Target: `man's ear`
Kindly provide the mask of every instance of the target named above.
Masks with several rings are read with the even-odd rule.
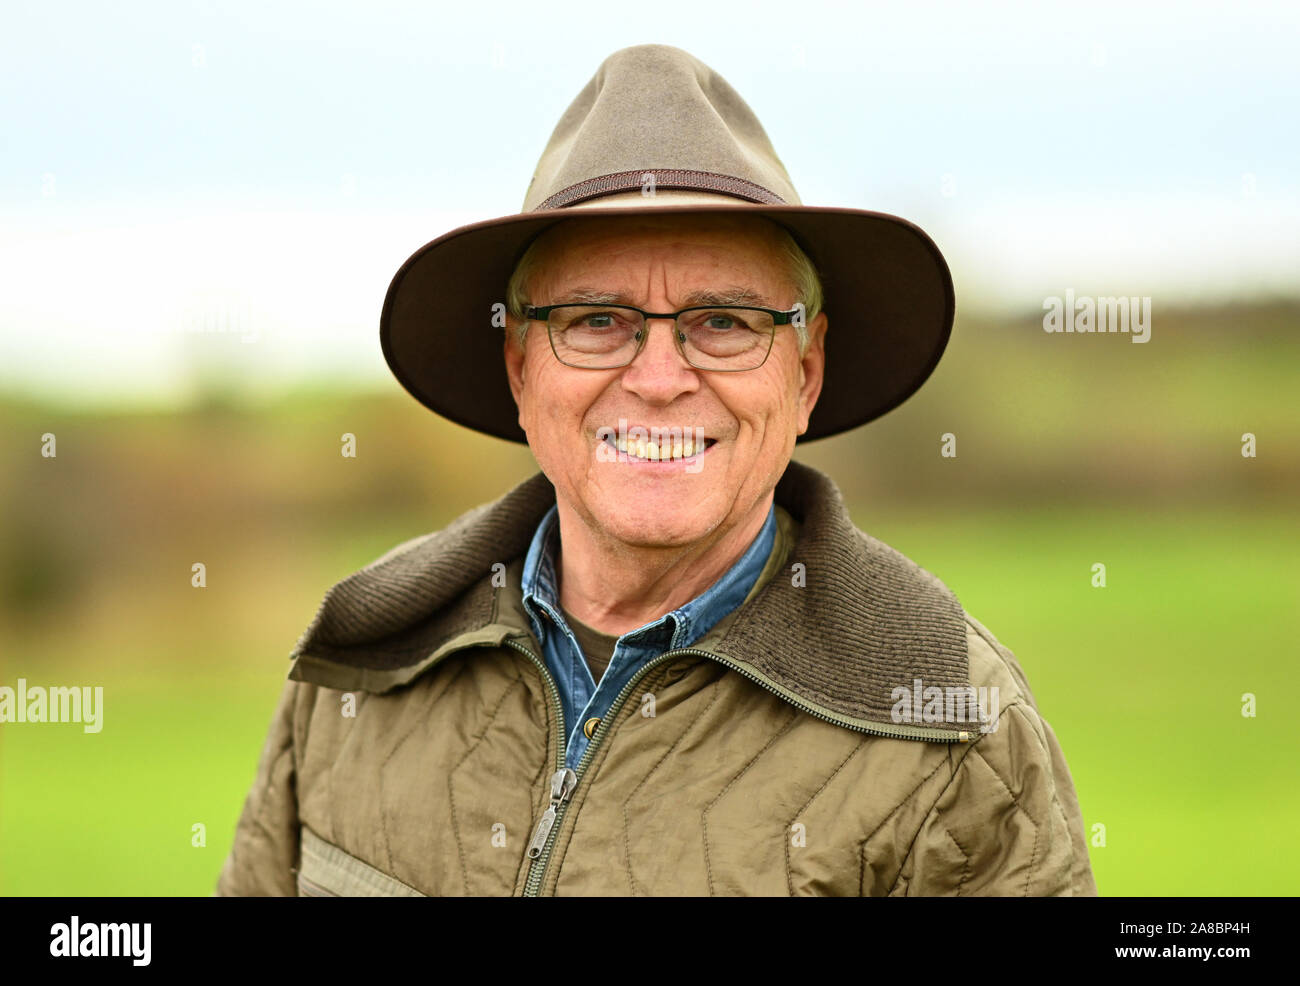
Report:
[[[801,359],[800,368],[801,385],[799,395],[798,427],[797,434],[803,435],[807,430],[811,414],[818,400],[824,380],[825,358],[825,335],[828,329],[828,318],[825,312],[820,312],[808,325],[808,345]]]

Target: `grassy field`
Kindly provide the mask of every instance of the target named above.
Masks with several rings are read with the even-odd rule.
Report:
[[[969,609],[1015,651],[1068,757],[1088,826],[1105,825],[1105,846],[1090,849],[1098,884],[1104,895],[1199,895],[1294,894],[1300,887],[1300,853],[1292,837],[1300,796],[1284,702],[1293,691],[1299,581],[1292,554],[1300,526],[1294,515],[1183,511],[1152,519],[1121,510],[977,511],[951,518],[858,508],[857,523],[943,576]],[[0,754],[0,845],[4,845],[0,892],[7,895],[186,895],[210,893],[230,841],[286,666],[282,659],[301,625],[249,656],[260,606],[253,592],[222,607],[249,617],[225,621],[227,634],[213,637],[201,621],[191,639],[175,640],[165,626],[116,628],[131,657],[95,672],[105,689],[105,728],[91,737],[74,724],[5,729]],[[373,544],[342,552],[334,572],[369,561]],[[1258,717],[1242,718],[1241,695],[1256,694]],[[1091,586],[1091,564],[1107,565],[1107,587]],[[193,824],[206,826],[206,846],[191,846]],[[305,579],[298,622],[311,616]],[[319,589],[334,574],[319,571]]]

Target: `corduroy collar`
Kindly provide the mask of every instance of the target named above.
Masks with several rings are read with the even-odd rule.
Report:
[[[719,636],[710,637],[709,652],[784,697],[842,724],[924,738],[956,738],[956,730],[898,727],[891,715],[898,687],[964,688],[969,685],[964,610],[945,585],[903,555],[854,527],[834,481],[811,467],[792,461],[775,489],[775,500],[799,523],[799,536],[782,569],[752,596]],[[382,692],[404,685],[451,651],[478,645],[498,645],[521,630],[499,620],[500,577],[523,556],[542,517],[556,501],[553,486],[540,472],[497,500],[467,512],[444,529],[406,543],[332,587],[292,653],[291,678],[340,689]]]

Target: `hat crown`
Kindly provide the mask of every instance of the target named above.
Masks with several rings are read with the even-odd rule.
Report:
[[[541,156],[524,201],[522,213],[563,207],[602,196],[642,188],[686,190],[719,193],[749,202],[798,205],[802,202],[759,120],[744,100],[720,75],[684,50],[665,45],[639,45],[619,50],[608,57],[563,114]]]

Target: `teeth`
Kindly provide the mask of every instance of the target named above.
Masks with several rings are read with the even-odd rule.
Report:
[[[697,449],[694,439],[688,436],[682,440],[666,441],[662,446],[653,441],[646,441],[639,439],[632,441],[620,436],[611,438],[611,442],[620,452],[649,461],[668,461],[693,457],[696,453]],[[707,443],[701,443],[698,448],[701,453],[706,449]]]

